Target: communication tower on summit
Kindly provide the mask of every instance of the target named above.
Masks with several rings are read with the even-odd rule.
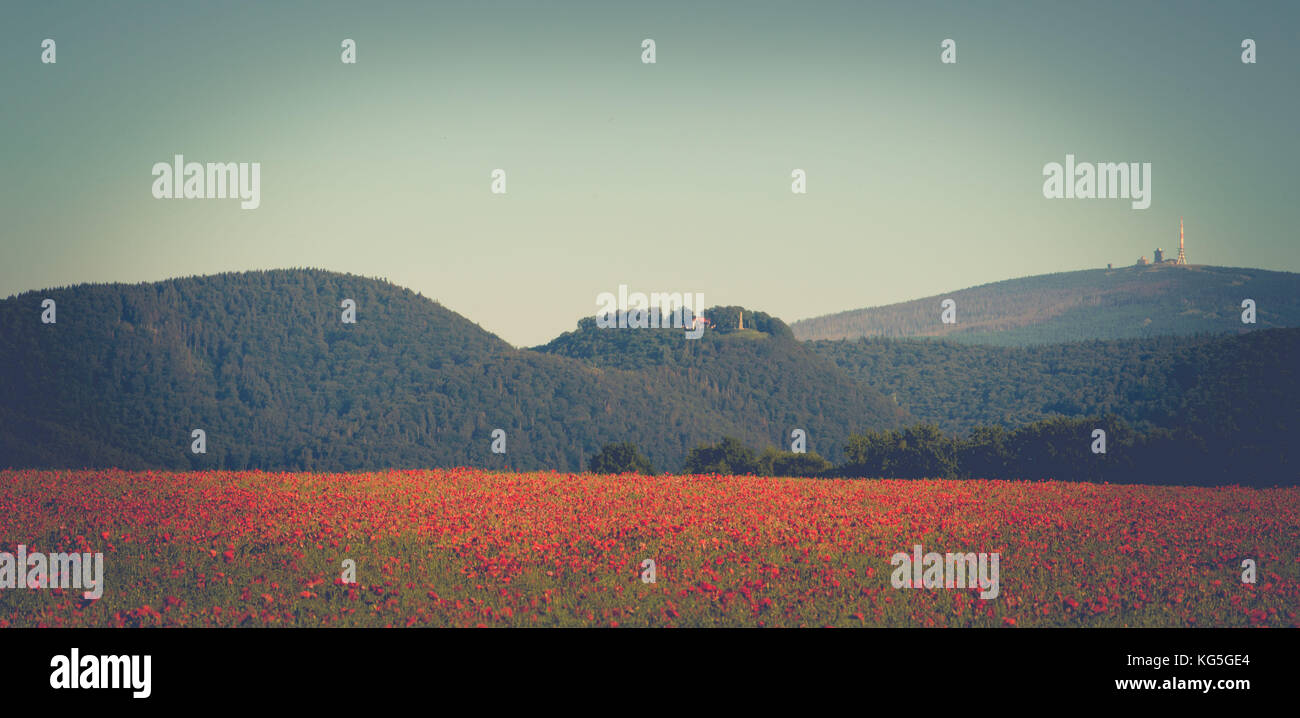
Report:
[[[1187,261],[1185,256],[1184,239],[1184,230],[1182,217],[1180,220],[1180,238],[1179,253],[1175,263],[1178,265],[1186,265]]]

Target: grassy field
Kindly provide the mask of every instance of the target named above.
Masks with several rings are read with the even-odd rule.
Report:
[[[0,552],[103,552],[105,588],[101,599],[87,600],[75,589],[0,588],[0,626],[1295,626],[1300,622],[1300,489],[1192,488],[991,481],[820,480],[749,477],[491,473],[472,469],[359,474],[226,472],[0,471]],[[918,544],[926,551],[1000,554],[998,596],[985,601],[976,588],[893,588],[891,557]],[[1256,583],[1242,582],[1244,558],[1257,562]],[[640,567],[646,558],[655,561],[655,582],[644,582]],[[355,583],[344,582],[345,560],[355,561]]]

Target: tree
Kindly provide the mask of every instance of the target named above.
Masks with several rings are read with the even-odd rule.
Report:
[[[758,460],[753,450],[745,446],[735,437],[724,437],[717,445],[701,445],[691,449],[684,466],[684,472],[694,474],[762,474]]]
[[[832,463],[815,452],[799,453],[778,450],[774,447],[768,446],[758,460],[762,474],[766,476],[797,477],[812,477],[820,475],[832,468]]]
[[[607,443],[595,454],[591,457],[588,463],[588,471],[592,473],[606,474],[637,473],[651,475],[655,473],[650,461],[642,455],[637,447],[628,441],[620,443]]]

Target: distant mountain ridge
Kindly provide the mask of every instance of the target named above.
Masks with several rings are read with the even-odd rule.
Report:
[[[1056,273],[1001,281],[892,305],[852,310],[793,322],[791,329],[800,341],[871,337],[938,337],[962,343],[1014,346],[1100,339],[1122,339],[1205,333],[1227,333],[1300,326],[1300,274],[1265,270],[1193,265],[1162,264]],[[942,324],[940,301],[950,298],[955,302],[956,324]],[[1242,301],[1248,298],[1256,302],[1256,324],[1241,323]]]
[[[902,424],[906,412],[792,339],[779,320],[771,320],[774,332],[713,333],[688,341],[681,330],[595,329],[588,317],[577,331],[541,351],[518,349],[430,299],[380,280],[317,270],[300,269],[231,273],[138,284],[95,284],[29,292],[0,301],[0,467],[240,468],[342,470],[455,466],[577,470],[605,442],[634,441],[661,470],[678,468],[690,448],[728,433],[756,445],[786,442],[793,427],[808,430],[810,447],[835,458],[850,431]],[[654,360],[602,365],[583,356],[581,347],[611,350],[624,344],[649,350]],[[207,454],[191,454],[191,430],[205,430]],[[39,321],[44,298],[56,301],[56,323]],[[341,322],[343,299],[356,301],[356,324]],[[491,452],[493,430],[506,431],[506,454]]]

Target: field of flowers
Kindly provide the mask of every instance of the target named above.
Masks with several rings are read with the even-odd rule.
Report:
[[[988,481],[821,480],[742,477],[502,473],[456,469],[355,474],[228,472],[0,471],[0,550],[104,552],[105,589],[101,600],[85,600],[79,590],[0,589],[0,626],[1298,626],[1300,622],[1300,489],[1194,488]],[[977,589],[894,589],[889,556],[920,543],[929,551],[1000,553],[1000,595],[981,601]],[[646,557],[656,561],[656,582],[643,583],[639,566]],[[1257,583],[1241,582],[1244,558],[1258,562]],[[342,581],[344,559],[356,562],[356,584]]]

